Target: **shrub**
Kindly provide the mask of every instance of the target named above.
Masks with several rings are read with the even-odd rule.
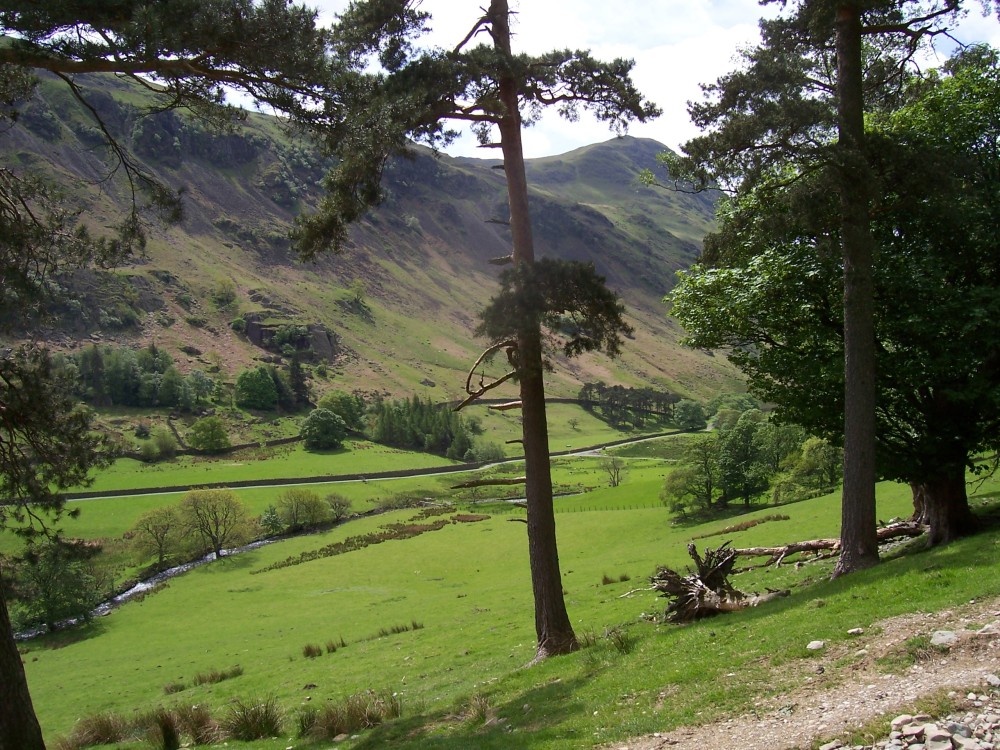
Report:
[[[505,449],[498,443],[486,441],[478,444],[474,451],[474,460],[486,463],[492,463],[504,461],[506,457]]]
[[[276,737],[282,733],[283,713],[277,701],[273,696],[261,699],[236,700],[231,704],[225,717],[222,722],[222,728],[227,736],[231,739],[246,741]]]
[[[278,401],[278,392],[270,372],[264,366],[251,370],[244,370],[237,377],[234,396],[236,405],[241,408],[269,411],[275,409]]]
[[[165,460],[172,459],[176,454],[178,445],[176,439],[170,429],[165,426],[160,426],[153,430],[151,436],[152,441],[156,448],[160,459]]]
[[[213,304],[220,310],[230,310],[235,304],[237,297],[237,291],[235,285],[231,279],[223,278],[216,281],[211,290],[210,294]]]
[[[260,526],[268,536],[273,536],[281,533],[284,529],[284,524],[279,515],[276,507],[272,504],[267,507],[259,520]]]
[[[326,409],[319,408],[312,411],[303,423],[300,433],[305,442],[306,450],[324,450],[340,448],[347,435],[347,428],[343,419],[333,412]]]
[[[280,519],[289,529],[296,530],[315,527],[327,522],[330,518],[330,506],[315,492],[305,489],[290,489],[279,495],[277,510]]]
[[[335,493],[331,493],[324,498],[329,508],[330,514],[330,518],[334,523],[338,523],[346,518],[350,513],[352,505],[350,500],[343,496]]]
[[[341,418],[349,429],[358,430],[362,428],[365,409],[365,403],[362,397],[356,394],[350,394],[339,390],[324,394],[320,399],[317,406],[332,412]]]
[[[155,463],[159,458],[159,452],[156,447],[155,444],[147,440],[140,443],[138,451],[140,460],[146,463]]]
[[[193,449],[207,453],[216,453],[224,451],[231,446],[224,421],[219,416],[208,416],[196,420],[192,426],[187,436],[187,442]]]

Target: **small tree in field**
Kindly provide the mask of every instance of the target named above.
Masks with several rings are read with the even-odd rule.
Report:
[[[601,461],[601,468],[608,476],[610,486],[614,488],[619,486],[622,482],[624,469],[624,462],[619,456],[611,455]]]
[[[330,520],[331,508],[318,494],[310,490],[302,489],[289,489],[279,496],[277,507],[278,514],[281,520],[290,531],[295,531],[317,527]]]
[[[312,411],[303,423],[300,434],[304,441],[307,450],[328,450],[340,448],[347,435],[347,429],[343,419],[331,411],[321,408]]]
[[[697,402],[687,399],[683,399],[676,404],[674,411],[674,419],[678,429],[691,431],[698,430],[703,430],[707,425],[707,419],[704,407]]]
[[[335,523],[339,523],[350,515],[352,504],[350,500],[343,496],[335,493],[331,493],[324,498],[329,508],[331,520]]]
[[[133,546],[140,553],[145,555],[154,554],[157,559],[157,567],[163,567],[167,557],[175,550],[179,544],[183,529],[181,520],[176,509],[168,506],[150,510],[139,517],[131,530]]]
[[[30,548],[23,562],[18,566],[16,578],[21,608],[30,622],[42,621],[49,631],[54,631],[60,622],[72,618],[90,620],[91,612],[101,600],[100,587],[92,567],[78,548],[59,540],[52,540]]]
[[[224,547],[245,543],[252,536],[253,522],[246,507],[231,490],[220,489],[218,490],[195,490],[187,493],[180,505],[179,512],[187,528],[202,539],[205,547],[214,552],[216,560],[221,558]]]

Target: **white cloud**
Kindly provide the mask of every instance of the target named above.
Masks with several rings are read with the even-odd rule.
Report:
[[[699,84],[710,83],[733,68],[739,50],[759,41],[757,23],[762,14],[776,12],[775,4],[763,7],[753,0],[514,0],[510,4],[517,14],[512,24],[515,50],[533,53],[562,48],[588,49],[599,59],[622,57],[636,60],[632,76],[641,92],[663,109],[664,115],[649,124],[631,126],[631,134],[652,138],[672,148],[698,134],[687,116],[687,101],[701,99]],[[559,153],[614,137],[604,126],[583,114],[578,122],[568,123],[552,113],[524,133],[525,154],[530,157]],[[458,43],[472,26],[486,0],[423,0],[420,8],[432,14],[433,33],[426,38],[429,44],[449,48]],[[985,18],[973,10],[954,34],[962,42],[985,40],[1000,47],[1000,27],[995,16]],[[474,138],[467,135],[447,151],[456,155],[496,156],[478,149]],[[347,0],[318,0],[322,21],[329,22],[347,6]]]

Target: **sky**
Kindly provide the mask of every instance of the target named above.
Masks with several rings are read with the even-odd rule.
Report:
[[[516,15],[512,22],[514,52],[539,53],[554,49],[588,49],[599,61],[622,57],[634,60],[633,79],[639,90],[663,110],[663,114],[651,123],[631,125],[629,134],[651,138],[676,150],[682,143],[698,134],[687,115],[687,102],[702,99],[699,84],[710,83],[736,67],[739,50],[759,42],[758,21],[764,13],[773,13],[775,5],[761,6],[753,0],[509,0]],[[530,158],[559,154],[614,137],[613,133],[584,112],[578,122],[567,122],[553,113],[523,132],[525,155]],[[489,0],[422,0],[421,9],[431,14],[432,33],[424,38],[430,46],[453,48],[470,29]],[[995,16],[983,18],[975,2],[969,2],[971,10],[954,35],[964,43],[986,41],[1000,48],[1000,25]],[[319,10],[321,23],[328,24],[347,6],[347,0],[304,0]],[[478,148],[474,138],[469,134],[446,150],[451,155],[491,157],[495,155]],[[945,60],[948,50],[943,49],[938,62]]]

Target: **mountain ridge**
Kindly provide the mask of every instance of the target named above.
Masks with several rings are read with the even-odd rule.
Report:
[[[281,353],[264,351],[246,336],[248,320],[258,327],[313,326],[328,330],[335,345],[327,379],[313,373],[316,391],[334,387],[404,395],[415,390],[441,401],[454,399],[483,345],[473,337],[477,314],[495,290],[497,271],[489,259],[508,254],[505,187],[498,160],[438,155],[418,146],[386,167],[384,202],[354,226],[346,251],[303,264],[293,257],[286,233],[297,212],[316,204],[320,179],[329,164],[308,142],[290,137],[276,119],[252,113],[239,131],[221,133],[173,112],[143,115],[142,92],[119,82],[86,79],[88,96],[106,125],[142,166],[168,186],[184,188],[184,218],[179,224],[153,224],[146,254],[112,273],[80,274],[86,297],[43,333],[57,349],[75,349],[97,341],[167,346],[183,371],[211,365],[229,378],[261,358],[273,359]],[[581,383],[595,380],[665,388],[686,396],[702,396],[739,387],[740,377],[723,360],[677,347],[679,331],[660,300],[672,286],[674,273],[694,261],[712,221],[713,196],[672,193],[642,185],[637,176],[665,147],[651,140],[626,137],[527,162],[537,254],[592,262],[624,300],[637,333],[616,362],[593,355],[558,364],[548,384],[552,395],[575,395]],[[95,227],[111,225],[130,195],[120,180],[106,178],[116,164],[101,148],[100,133],[57,82],[44,80],[17,125],[0,137],[0,145],[9,161],[46,174],[62,185]],[[219,305],[220,291],[231,287],[233,300]]]

